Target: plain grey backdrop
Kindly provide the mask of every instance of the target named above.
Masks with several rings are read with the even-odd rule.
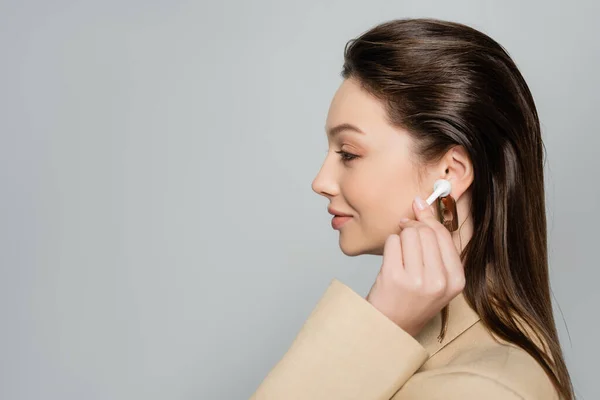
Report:
[[[551,274],[557,325],[579,399],[600,399],[597,376],[600,348],[597,337],[599,208],[598,113],[600,81],[599,3],[595,1],[319,1],[140,1],[0,0],[0,219],[0,399],[247,399],[286,350],[334,276],[365,296],[376,277],[382,258],[373,256],[347,257],[342,254],[326,208],[328,201],[312,192],[310,185],[328,150],[323,127],[331,98],[341,81],[339,76],[345,42],[384,20],[409,17],[433,17],[466,23],[489,34],[508,50],[528,82],[538,106],[548,158],[546,172]]]

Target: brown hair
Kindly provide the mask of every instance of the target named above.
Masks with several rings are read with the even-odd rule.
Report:
[[[346,43],[342,78],[356,78],[363,88],[385,104],[391,124],[407,130],[418,144],[416,154],[423,163],[438,161],[452,146],[463,145],[473,163],[474,180],[471,186],[471,215],[474,229],[473,236],[461,253],[465,268],[466,285],[463,293],[488,329],[501,338],[517,345],[532,355],[545,370],[561,396],[568,400],[574,399],[573,387],[562,353],[552,311],[547,253],[547,233],[544,188],[544,148],[535,104],[526,82],[506,50],[494,40],[474,28],[458,23],[428,18],[394,20],[380,24]],[[442,337],[447,321],[447,307],[443,312]]]

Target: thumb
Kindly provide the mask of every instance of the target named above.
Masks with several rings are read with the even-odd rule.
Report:
[[[413,210],[415,214],[417,220],[423,220],[429,218],[434,218],[434,213],[432,207],[426,203],[427,202],[420,197],[416,196],[413,202]]]

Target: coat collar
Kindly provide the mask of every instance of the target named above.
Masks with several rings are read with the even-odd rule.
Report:
[[[428,353],[430,358],[461,334],[480,320],[479,315],[469,306],[462,292],[451,300],[448,306],[448,317],[446,335],[441,343],[438,338],[441,331],[441,311],[433,318],[426,325],[414,338],[425,348]]]

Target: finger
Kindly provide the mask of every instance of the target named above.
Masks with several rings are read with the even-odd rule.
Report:
[[[406,223],[399,236],[400,236],[402,255],[404,262],[404,268],[408,274],[416,278],[422,278],[423,274],[423,262],[422,247],[416,221],[411,221]]]
[[[444,225],[437,220],[428,206],[423,209],[419,208],[419,199],[417,198],[413,203],[413,207],[417,220],[429,226],[436,234],[441,256],[446,270],[446,275],[448,279],[456,279],[460,280],[464,273],[462,262],[460,258],[460,255],[453,240],[452,235]]]
[[[445,293],[447,273],[442,256],[436,233],[428,226],[424,224],[419,228],[419,232],[423,248],[424,280],[432,288],[440,291],[440,293]]]
[[[384,247],[382,267],[384,273],[389,274],[401,272],[404,272],[405,269],[402,255],[401,244],[399,235],[395,234],[390,234],[387,238],[385,242]]]
[[[423,270],[423,278],[429,284],[445,284],[448,273],[445,266],[438,240],[437,235],[429,225],[420,221],[406,219],[402,219],[399,225],[403,228],[410,227],[414,227],[419,233],[422,250]],[[440,224],[444,230],[445,228]]]
[[[428,205],[426,201],[421,198],[422,197],[416,196],[413,202],[413,209],[417,221],[432,220],[437,221],[433,207],[433,206]]]

